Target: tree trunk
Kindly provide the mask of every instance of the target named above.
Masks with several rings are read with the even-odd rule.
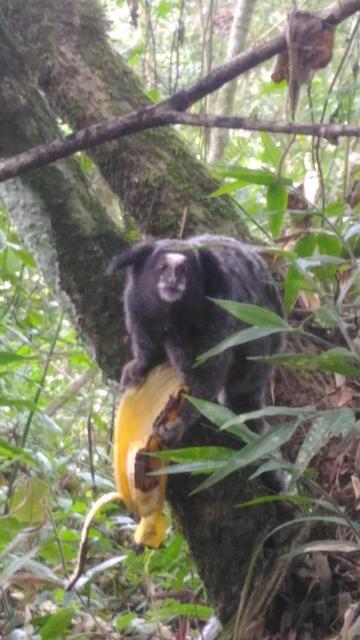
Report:
[[[121,337],[125,334],[119,312],[119,301],[121,294],[121,283],[108,283],[104,276],[105,267],[112,255],[126,246],[125,240],[95,195],[88,180],[75,159],[57,163],[0,185],[0,194],[14,223],[43,271],[46,278],[56,290],[86,339],[95,350],[98,362],[108,376],[117,376],[120,369],[120,360],[127,356]],[[24,56],[17,39],[8,29],[0,8],[1,33],[0,60],[0,154],[7,157],[59,136],[54,115],[33,82],[24,63]]]
[[[249,27],[256,4],[256,0],[237,0],[232,24],[229,38],[226,61],[229,61],[244,50]],[[238,81],[234,80],[223,87],[218,96],[216,113],[219,115],[225,115],[229,116],[233,114],[233,110]],[[226,129],[214,129],[211,134],[211,141],[208,156],[208,161],[212,164],[216,164],[221,158],[223,154],[229,138],[229,131]]]
[[[150,103],[133,73],[109,44],[106,32],[106,24],[98,0],[88,0],[84,3],[73,0],[31,0],[25,3],[21,0],[3,1],[4,11],[9,25],[26,45],[26,57],[54,112],[73,128],[78,129],[115,116],[125,115]],[[170,129],[158,129],[118,140],[88,151],[101,173],[122,202],[125,215],[130,215],[141,232],[161,237],[178,236],[185,219],[185,236],[200,230],[221,228],[223,232],[239,235],[242,229],[237,208],[229,198],[206,199],[218,186],[201,163],[193,157],[185,143]]]
[[[146,101],[134,76],[108,47],[104,33],[104,24],[93,0],[84,3],[71,0],[29,0],[25,4],[17,0],[0,0],[0,146],[2,155],[9,156],[58,135],[54,114],[37,88],[34,77],[39,76],[41,84],[57,114],[74,127],[83,126],[143,105]],[[117,377],[125,353],[120,301],[121,282],[116,285],[107,281],[103,274],[110,257],[124,246],[124,238],[93,193],[88,180],[74,159],[33,172],[22,178],[9,181],[2,187],[1,194],[12,218],[49,279],[55,282],[62,298],[71,306],[82,330],[95,349],[100,366],[108,376]],[[166,234],[177,235],[183,211],[188,210],[186,232],[204,229],[226,232],[237,222],[237,210],[229,199],[206,199],[216,186],[203,166],[193,159],[186,147],[170,130],[132,136],[94,150],[91,156],[140,228]],[[235,503],[244,502],[264,489],[259,483],[249,483],[245,476],[239,474],[194,497],[188,496],[194,478],[180,476],[171,480],[169,495],[180,527],[187,538],[210,598],[224,622],[235,612],[251,555],[258,537],[280,520],[279,512],[274,505],[263,505],[245,511],[234,508]],[[184,444],[223,443],[229,437],[216,435],[199,424],[187,433]],[[16,36],[10,32],[4,18],[5,13],[16,31]],[[31,68],[31,76],[24,62],[25,57]],[[35,42],[25,47],[24,42]]]

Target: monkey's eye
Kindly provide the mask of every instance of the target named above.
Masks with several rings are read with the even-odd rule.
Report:
[[[180,276],[181,275],[185,275],[188,271],[188,266],[187,262],[183,262],[178,265],[177,270]]]
[[[166,270],[167,266],[167,262],[164,260],[163,260],[159,262],[158,267],[158,268],[160,272],[164,272]]]

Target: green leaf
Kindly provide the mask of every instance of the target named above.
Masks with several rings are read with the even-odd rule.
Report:
[[[46,622],[41,627],[39,632],[42,640],[55,640],[58,638],[63,638],[70,626],[72,618],[74,615],[74,610],[71,608],[65,608],[60,610],[56,613],[52,615],[46,616]]]
[[[324,265],[332,265],[339,266],[343,264],[346,264],[347,260],[336,256],[321,254],[308,258],[299,258],[297,262],[301,267],[301,268],[305,270],[309,269],[313,269],[319,266]]]
[[[335,235],[330,233],[326,233],[322,232],[317,235],[317,241],[320,253],[325,255],[338,257],[341,256],[342,250],[342,243],[340,239]]]
[[[49,507],[51,503],[51,494],[49,484],[43,480],[33,477],[25,480],[22,480],[17,483],[10,504],[10,515],[16,518],[20,521],[27,523],[31,525],[35,525],[43,522],[47,519]]]
[[[279,180],[277,173],[273,173],[267,169],[252,169],[245,167],[238,166],[236,167],[229,167],[217,168],[217,173],[221,176],[234,178],[238,180],[242,180],[248,184],[255,184],[268,186],[276,184],[291,185],[293,180],[283,178]]]
[[[256,326],[249,329],[242,330],[230,335],[212,349],[201,355],[197,358],[196,366],[199,366],[209,358],[219,354],[229,348],[276,333],[286,330],[292,332],[294,331],[283,318],[271,311],[255,305],[219,299],[212,299],[216,304],[233,315],[238,319],[249,324],[255,324]]]
[[[160,101],[161,97],[159,90],[155,87],[147,91],[147,95],[150,99],[151,101],[155,103],[159,101]]]
[[[216,425],[220,427],[226,422],[230,421],[236,414],[229,409],[221,405],[194,397],[186,394],[186,397],[197,410],[211,422]]]
[[[276,146],[272,138],[268,132],[261,132],[260,135],[264,148],[264,153],[262,154],[262,158],[264,162],[270,162],[276,170],[281,160],[282,153],[280,148]]]
[[[273,184],[268,187],[267,194],[267,207],[269,214],[269,226],[273,237],[275,238],[279,237],[282,229],[287,203],[287,189],[281,184]]]
[[[290,527],[300,525],[298,524],[313,523],[324,523],[328,525],[331,524],[335,525],[337,527],[341,526],[349,528],[351,526],[347,519],[337,516],[329,516],[331,515],[320,516],[314,515],[316,516],[310,516],[300,517],[283,523],[277,526],[273,529],[267,535],[265,539],[266,540],[270,538],[279,532]],[[351,523],[353,528],[359,529],[359,525],[356,523]],[[296,551],[314,543],[310,542],[302,547],[298,547]],[[291,552],[283,557],[291,557],[292,552]]]
[[[310,284],[309,280],[305,278],[296,265],[292,264],[289,268],[286,275],[284,283],[284,305],[286,311],[290,311],[298,296],[301,291],[313,291],[315,287]]]
[[[342,542],[338,540],[332,540],[326,539],[307,543],[296,548],[283,556],[285,558],[292,558],[303,554],[320,552],[337,554],[340,553],[359,553],[360,549],[360,545],[359,544],[347,541]]]
[[[0,536],[0,559],[7,554],[6,544],[11,546],[11,552],[14,548],[14,541],[17,545],[17,541],[18,537],[20,537],[22,543],[24,537],[26,537],[23,533],[23,524],[14,518],[7,515],[1,517]]]
[[[223,461],[201,461],[190,463],[174,464],[170,466],[164,467],[160,470],[151,472],[147,475],[155,476],[164,475],[174,475],[183,473],[200,474],[210,474],[215,470],[223,467]]]
[[[25,452],[22,448],[13,446],[0,438],[0,458],[13,459],[20,459],[24,462],[31,464],[34,462],[31,456]]]
[[[339,317],[334,308],[330,305],[322,305],[316,313],[316,317],[321,323],[327,327],[336,328],[339,324]]]
[[[241,503],[234,505],[238,508],[247,508],[252,506],[256,506],[262,504],[284,501],[290,502],[298,506],[305,506],[311,504],[311,499],[306,496],[303,496],[291,494],[276,494],[274,495],[260,496],[246,502]]]
[[[259,95],[267,95],[284,93],[287,89],[287,82],[285,79],[280,82],[276,83],[272,81],[271,82],[263,83],[262,87],[261,87]]]
[[[285,470],[289,472],[293,471],[293,465],[289,463],[284,460],[278,458],[269,460],[258,467],[254,473],[249,476],[250,480],[254,479],[260,476],[265,473],[272,471],[283,471]]]
[[[314,254],[317,244],[317,235],[314,233],[308,233],[303,237],[302,237],[296,245],[295,250],[298,257],[308,257]]]
[[[343,200],[338,202],[333,202],[327,205],[325,212],[326,217],[341,217],[344,213],[344,204]]]
[[[19,362],[23,363],[28,361],[31,358],[23,356],[13,352],[3,351],[1,352],[0,353],[0,366],[7,366],[15,362]]]
[[[222,195],[227,194],[233,193],[246,186],[247,186],[247,182],[243,180],[236,180],[225,184],[210,194],[210,198],[214,197],[218,197]]]
[[[234,450],[225,447],[209,446],[200,446],[198,447],[193,447],[171,450],[166,450],[153,453],[149,455],[163,459],[167,459],[176,462],[217,462],[228,461],[234,454]]]
[[[161,470],[152,472],[148,474],[155,476],[164,474],[171,475],[179,473],[210,473],[215,469],[221,467],[234,457],[236,453],[233,449],[228,449],[224,447],[193,447],[182,449],[157,452],[151,455],[164,459],[168,459],[176,463],[172,466],[161,468]]]
[[[18,571],[23,567],[28,564],[29,560],[38,552],[38,547],[34,547],[29,552],[25,553],[18,557],[16,557],[7,565],[5,569],[0,575],[0,587],[4,587],[10,578]]]
[[[222,425],[222,429],[226,429],[230,426],[243,424],[248,421],[266,417],[281,416],[294,416],[301,420],[309,417],[309,414],[312,414],[317,410],[313,407],[308,405],[303,407],[295,407],[271,406],[250,412],[243,413],[229,419],[229,421]]]
[[[157,8],[157,12],[160,18],[167,18],[168,15],[172,7],[172,3],[167,0],[161,0]]]
[[[354,356],[351,352],[344,348],[333,348],[318,355],[305,353],[298,354],[286,353],[280,355],[276,355],[263,357],[253,357],[252,360],[261,360],[265,362],[279,365],[290,368],[302,370],[338,373],[352,379],[360,379],[360,369]]]
[[[37,265],[34,259],[30,253],[22,246],[18,246],[12,245],[12,247],[17,256],[24,265],[32,269],[35,269]]]
[[[0,395],[0,406],[13,407],[19,409],[23,409],[36,410],[36,405],[30,400],[20,398],[11,396]]]
[[[255,436],[251,430],[247,428],[245,424],[239,425],[233,424],[236,414],[221,405],[196,398],[187,395],[186,397],[194,406],[198,411],[214,424],[215,424],[219,427],[226,426],[227,432],[241,439],[246,443],[251,441]]]
[[[135,612],[130,612],[125,614],[117,616],[114,621],[115,626],[118,631],[122,631],[126,629],[127,626],[131,624],[131,623],[137,616]]]
[[[344,437],[351,435],[357,432],[356,422],[354,412],[348,408],[344,408],[321,412],[314,422],[307,434],[299,450],[294,467],[294,472],[292,484],[302,475],[312,459],[328,441],[332,437],[341,435]]]
[[[207,619],[214,615],[213,609],[208,606],[190,603],[181,603],[171,599],[166,599],[162,605],[149,611],[148,616],[151,621],[166,621],[179,616],[198,619]]]
[[[351,237],[356,236],[360,236],[360,223],[357,223],[353,225],[345,232],[344,236],[345,240],[349,240]]]
[[[239,320],[248,324],[260,327],[279,327],[287,330],[291,329],[285,319],[274,312],[266,308],[257,305],[213,298],[212,297],[213,302],[236,317]]]
[[[260,339],[275,333],[279,333],[284,331],[284,328],[273,327],[253,327],[236,332],[223,340],[217,346],[202,354],[196,359],[196,366],[203,364],[208,359],[215,356],[229,348],[252,341]],[[289,330],[293,332],[296,330]]]
[[[239,451],[235,452],[234,459],[229,461],[220,469],[216,471],[196,489],[193,493],[196,493],[213,485],[226,477],[230,474],[252,464],[265,457],[277,450],[291,438],[298,425],[298,421],[296,420],[284,425],[273,427],[260,436],[248,444]]]
[[[87,153],[83,152],[76,154],[76,157],[82,169],[85,173],[88,173],[93,170],[94,166],[93,160],[91,158]]]
[[[75,587],[76,591],[78,591],[83,588],[85,584],[92,580],[94,576],[100,573],[107,573],[109,569],[110,569],[126,560],[127,556],[125,555],[120,555],[118,556],[113,556],[101,562],[87,570],[85,574],[80,576],[76,583]]]

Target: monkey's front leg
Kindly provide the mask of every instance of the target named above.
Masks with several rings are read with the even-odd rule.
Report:
[[[144,380],[149,370],[165,359],[165,355],[161,348],[158,348],[148,335],[137,326],[132,328],[131,335],[132,350],[134,358],[123,367],[120,384],[123,389],[141,384]]]

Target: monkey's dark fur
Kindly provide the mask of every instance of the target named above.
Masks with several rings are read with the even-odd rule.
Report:
[[[150,240],[140,244],[116,257],[108,269],[108,274],[124,267],[129,267],[124,299],[126,326],[130,336],[134,359],[124,367],[121,383],[125,388],[139,383],[152,367],[167,360],[181,374],[194,396],[213,401],[218,400],[236,413],[258,410],[263,404],[270,368],[261,362],[251,361],[248,357],[275,353],[281,349],[282,338],[276,334],[229,349],[209,359],[201,366],[193,368],[196,358],[242,327],[239,321],[208,298],[217,298],[260,305],[282,315],[282,306],[276,286],[263,260],[253,248],[231,238],[221,236],[201,235],[184,241],[162,240],[158,241]],[[164,440],[178,441],[195,416],[192,408],[188,404],[179,425],[171,434],[160,434]]]

